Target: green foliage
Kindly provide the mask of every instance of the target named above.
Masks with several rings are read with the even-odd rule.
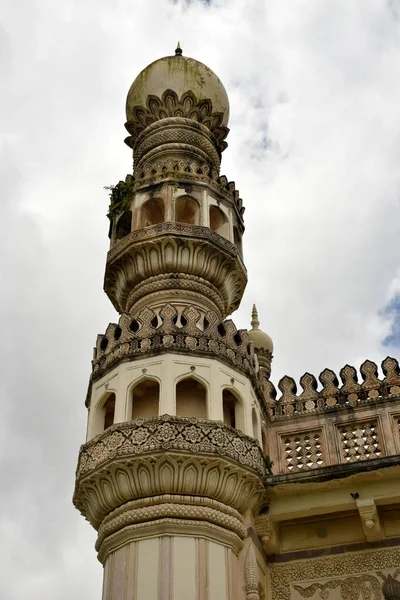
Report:
[[[120,181],[118,184],[104,187],[109,193],[110,201],[109,210],[107,215],[110,220],[114,219],[117,215],[130,209],[130,207],[133,195],[133,180],[129,179],[128,181]]]
[[[268,456],[264,455],[264,464],[267,475],[272,475],[272,468],[274,463],[270,459]]]

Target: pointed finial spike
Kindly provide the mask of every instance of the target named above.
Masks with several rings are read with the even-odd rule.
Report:
[[[175,54],[176,56],[180,56],[182,55],[182,51],[179,40],[178,42],[177,47],[175,50]]]
[[[258,312],[255,304],[253,304],[252,315],[251,325],[253,329],[258,329],[260,324],[258,317]]]

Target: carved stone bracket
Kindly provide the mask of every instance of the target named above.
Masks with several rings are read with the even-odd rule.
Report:
[[[383,530],[380,521],[379,516],[375,502],[371,497],[367,499],[357,499],[356,501],[364,532],[368,541],[371,542],[375,542],[383,540],[384,536]]]
[[[255,530],[257,535],[260,539],[262,543],[263,548],[267,555],[278,554],[280,550],[279,537],[276,525],[272,520],[268,514],[261,514],[256,517],[254,522],[255,524]]]

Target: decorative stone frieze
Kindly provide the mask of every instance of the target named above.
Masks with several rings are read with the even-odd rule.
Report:
[[[99,527],[105,517],[110,511],[131,500],[165,494],[183,494],[204,496],[229,505],[241,513],[255,506],[263,494],[263,480],[265,476],[264,458],[261,449],[256,441],[237,430],[215,421],[164,415],[148,419],[142,419],[114,425],[98,436],[81,447],[78,464],[74,503],[95,528]]]
[[[365,598],[381,599],[382,582],[386,580],[384,572],[398,573],[400,562],[400,548],[383,548],[377,550],[361,552],[353,552],[320,558],[292,561],[281,564],[270,564],[271,592],[271,600],[292,600],[295,591],[296,597],[317,599],[324,598],[328,600],[335,598],[342,600]],[[336,593],[331,595],[331,590],[336,590]]]
[[[233,322],[229,320],[221,322],[215,312],[209,311],[203,313],[193,306],[180,310],[173,306],[167,304],[159,311],[154,311],[147,308],[140,312],[137,319],[125,313],[120,318],[118,324],[109,324],[105,334],[98,336],[92,364],[93,369],[86,403],[89,407],[91,384],[122,361],[132,360],[156,353],[173,352],[190,353],[201,356],[213,356],[245,374],[249,377],[260,400],[263,401],[263,395],[257,371],[257,361],[246,330],[237,330]]]
[[[146,106],[134,106],[131,111],[131,115],[125,126],[131,136],[125,140],[128,146],[134,148],[139,135],[152,123],[172,117],[186,118],[202,124],[213,134],[218,143],[221,152],[227,147],[227,143],[224,141],[230,130],[223,123],[223,113],[214,111],[211,100],[209,99],[198,99],[194,93],[190,90],[186,92],[179,98],[176,92],[170,89],[165,90],[160,98],[154,95],[149,95],[147,98]]]

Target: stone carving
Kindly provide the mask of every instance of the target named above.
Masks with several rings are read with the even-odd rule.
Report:
[[[355,462],[366,459],[377,458],[382,455],[380,436],[379,430],[376,419],[371,419],[365,422],[357,422],[339,426],[338,427],[343,462]]]
[[[325,466],[324,448],[322,442],[322,432],[321,429],[290,434],[282,435],[282,441],[283,445],[287,471],[292,472],[303,471],[323,466]]]
[[[247,273],[236,246],[209,228],[199,226],[178,224],[170,222],[135,231],[129,234],[110,251],[107,260],[104,284],[104,289],[118,312],[130,311],[131,307],[128,300],[131,294],[135,294],[138,285],[145,281],[149,287],[153,284],[152,278],[162,275],[168,280],[195,278],[195,281],[203,281],[215,288],[220,297],[223,308],[223,317],[235,310],[239,304],[247,283]],[[203,302],[210,302],[209,295],[205,294]],[[176,289],[180,287],[178,282]]]
[[[272,421],[284,418],[312,413],[328,412],[345,408],[351,408],[371,402],[378,402],[387,398],[400,396],[400,371],[398,362],[395,358],[387,357],[382,363],[383,378],[379,380],[377,366],[373,361],[366,360],[361,366],[360,370],[363,382],[359,383],[357,379],[357,373],[354,367],[347,365],[339,372],[343,384],[340,388],[338,379],[333,371],[326,369],[320,374],[319,379],[322,385],[322,390],[317,390],[316,378],[307,373],[299,380],[303,391],[298,395],[295,381],[291,377],[285,376],[279,381],[278,387],[282,395],[276,400],[276,391],[272,383],[264,388],[268,407],[269,416]]]
[[[145,419],[137,419],[133,421],[116,425],[82,446],[77,471],[78,478],[95,469],[111,457],[124,456],[131,453],[135,455],[141,454],[158,449],[205,453],[222,455],[232,459],[264,476],[264,464],[262,452],[257,441],[241,432],[218,421],[212,421],[201,419],[164,415]]]
[[[211,100],[209,99],[202,99],[198,100],[192,91],[187,91],[179,98],[177,94],[172,89],[168,89],[163,92],[161,99],[154,95],[149,95],[146,103],[146,107],[136,105],[133,109],[133,114],[132,118],[128,120],[125,126],[131,136],[125,141],[130,147],[134,147],[138,136],[142,132],[150,125],[155,122],[170,117],[182,117],[193,120],[206,126],[213,134],[218,141],[219,148],[221,152],[227,147],[227,143],[224,141],[230,130],[223,123],[223,113],[214,111]]]
[[[335,581],[340,578],[343,582],[347,577],[369,577],[380,576],[379,570],[397,569],[400,562],[400,548],[387,548],[360,553],[356,552],[310,560],[294,561],[282,564],[270,564],[270,572],[272,588],[272,600],[291,600],[291,585],[300,587],[304,589],[310,586],[296,582],[311,582],[315,580],[323,579],[325,584],[327,579]],[[321,597],[320,593],[316,598],[325,600],[329,599],[329,586]],[[359,596],[343,596],[343,600],[359,600]],[[373,600],[372,591],[369,596],[364,596],[366,600]],[[377,599],[381,600],[380,590]]]
[[[319,591],[318,599],[329,600],[331,590],[340,589],[340,598],[343,600],[359,600],[360,596],[364,600],[381,600],[381,584],[377,577],[367,574],[359,576],[351,576],[344,579],[334,579],[322,584],[318,582],[306,587],[298,585],[293,586],[296,591],[304,598],[312,598]]]
[[[254,544],[250,543],[246,556],[245,561],[245,582],[246,600],[260,600],[259,591],[259,575],[257,561],[253,545]]]
[[[95,528],[99,527],[105,515],[118,506],[133,499],[150,497],[161,494],[185,494],[205,496],[229,505],[240,512],[253,507],[264,494],[263,482],[265,475],[265,470],[262,451],[257,442],[239,431],[216,421],[165,415],[161,417],[141,419],[114,425],[101,434],[81,447],[78,464],[74,503]]]
[[[112,261],[115,257],[120,255],[134,241],[142,241],[156,237],[161,234],[169,233],[192,238],[203,238],[209,240],[219,248],[236,257],[239,253],[237,248],[234,244],[211,229],[203,226],[172,222],[166,222],[133,231],[119,241],[107,254],[107,260]]]
[[[147,353],[158,352],[165,352],[171,349],[182,352],[190,351],[200,355],[215,356],[249,376],[252,381],[259,398],[263,403],[263,394],[258,376],[254,350],[246,330],[237,330],[231,319],[220,322],[217,314],[212,311],[202,312],[192,305],[182,310],[168,304],[160,311],[154,311],[148,308],[143,309],[136,318],[126,313],[121,316],[118,324],[109,324],[105,335],[98,335],[92,367],[91,383],[101,377],[110,369],[114,367],[123,359],[141,357]],[[87,402],[90,397],[90,385]]]

